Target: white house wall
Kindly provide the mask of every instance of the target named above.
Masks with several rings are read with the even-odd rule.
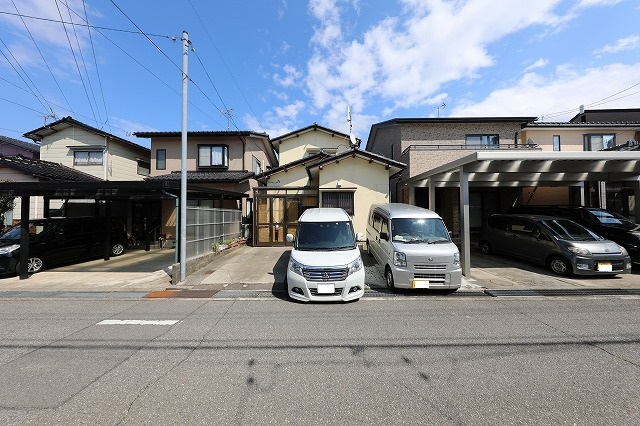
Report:
[[[343,148],[345,150],[350,148],[350,141],[338,136],[333,136],[321,130],[311,130],[284,140],[280,142],[279,157],[279,163],[282,165],[304,158],[309,150],[314,150],[325,149],[334,150]]]

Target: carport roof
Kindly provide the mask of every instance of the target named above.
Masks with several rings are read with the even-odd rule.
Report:
[[[35,196],[42,196],[57,199],[94,199],[98,200],[115,199],[152,199],[173,198],[180,195],[180,181],[103,181],[95,182],[49,181],[41,182],[0,182],[0,197]],[[204,197],[230,199],[240,199],[248,195],[238,192],[188,185],[187,192],[199,198]]]
[[[640,152],[633,151],[551,152],[523,152],[519,149],[518,152],[476,152],[400,182],[419,187],[431,178],[435,187],[458,187],[460,183],[460,167],[466,175],[470,186],[508,187],[531,186],[568,186],[577,185],[585,181],[637,181],[640,174]]]

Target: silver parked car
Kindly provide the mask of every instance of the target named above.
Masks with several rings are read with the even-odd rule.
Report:
[[[482,231],[479,246],[480,250],[486,254],[494,252],[508,255],[548,267],[555,273],[561,275],[606,275],[631,273],[631,260],[625,248],[596,234],[579,224],[567,219],[540,215],[508,214],[496,214],[490,216]]]

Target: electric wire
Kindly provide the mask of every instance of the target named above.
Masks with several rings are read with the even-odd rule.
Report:
[[[5,11],[0,11],[0,14],[14,16],[18,16],[24,18],[49,22],[66,24],[67,25],[73,25],[91,28],[95,29],[99,29],[111,31],[118,32],[143,35],[142,32],[108,27],[89,25],[88,23],[84,24],[73,23],[62,20],[47,18],[39,17],[17,13],[13,13]],[[175,36],[164,35],[149,33],[144,33],[144,35],[151,37],[157,37],[162,38],[175,39]]]
[[[36,41],[27,24],[22,15],[20,18],[33,43],[41,57],[57,87],[62,95],[69,108],[71,108],[71,105],[64,92],[61,87],[59,82],[52,70],[49,64]],[[17,13],[20,14],[20,13],[16,4],[14,0],[11,0]]]
[[[78,74],[81,80],[88,103],[94,117],[95,122],[99,122],[96,117],[95,112],[88,93],[87,88],[74,51],[64,22],[62,25],[74,60]],[[59,7],[58,0],[55,0],[56,7],[60,16],[61,20],[63,20],[63,18]]]
[[[96,69],[96,73],[99,87],[103,103],[103,107],[105,112],[105,123],[111,131],[109,120],[109,116],[106,103],[106,99],[104,95],[104,92],[97,59],[95,52],[95,47],[94,45],[90,27],[87,27],[87,31],[89,36],[90,43],[94,61]],[[85,20],[88,24],[88,17],[85,0],[82,0],[84,13],[85,17]]]
[[[73,31],[75,38],[78,50],[87,80],[90,92],[94,102],[96,109],[97,117],[100,123],[102,121],[100,111],[91,79],[86,62],[84,56],[80,41],[76,28],[76,26],[72,26]],[[66,0],[60,0],[66,6],[70,21],[73,22],[73,19],[71,15],[71,10]]]
[[[0,41],[22,71],[22,72],[31,83],[33,85],[33,89],[25,79],[22,74],[18,71],[11,60],[5,55],[4,51],[0,50],[0,51],[10,65],[29,89],[31,93],[40,103],[44,108],[46,110],[53,111],[49,106],[45,105],[46,100],[35,84],[26,72],[22,67],[8,47],[1,36]],[[38,94],[34,93],[38,90]]]
[[[191,0],[188,0],[190,5],[194,12],[199,22],[203,28],[209,39],[209,40],[216,51],[226,69],[244,100],[256,121],[264,133],[266,128],[264,128],[244,93],[234,76],[226,62],[217,47],[215,43],[213,38],[209,32],[208,27],[204,23],[201,18],[199,13],[195,8]]]

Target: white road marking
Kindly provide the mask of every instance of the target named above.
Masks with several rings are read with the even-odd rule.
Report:
[[[104,320],[97,323],[96,325],[174,325],[180,322],[180,320]]]

